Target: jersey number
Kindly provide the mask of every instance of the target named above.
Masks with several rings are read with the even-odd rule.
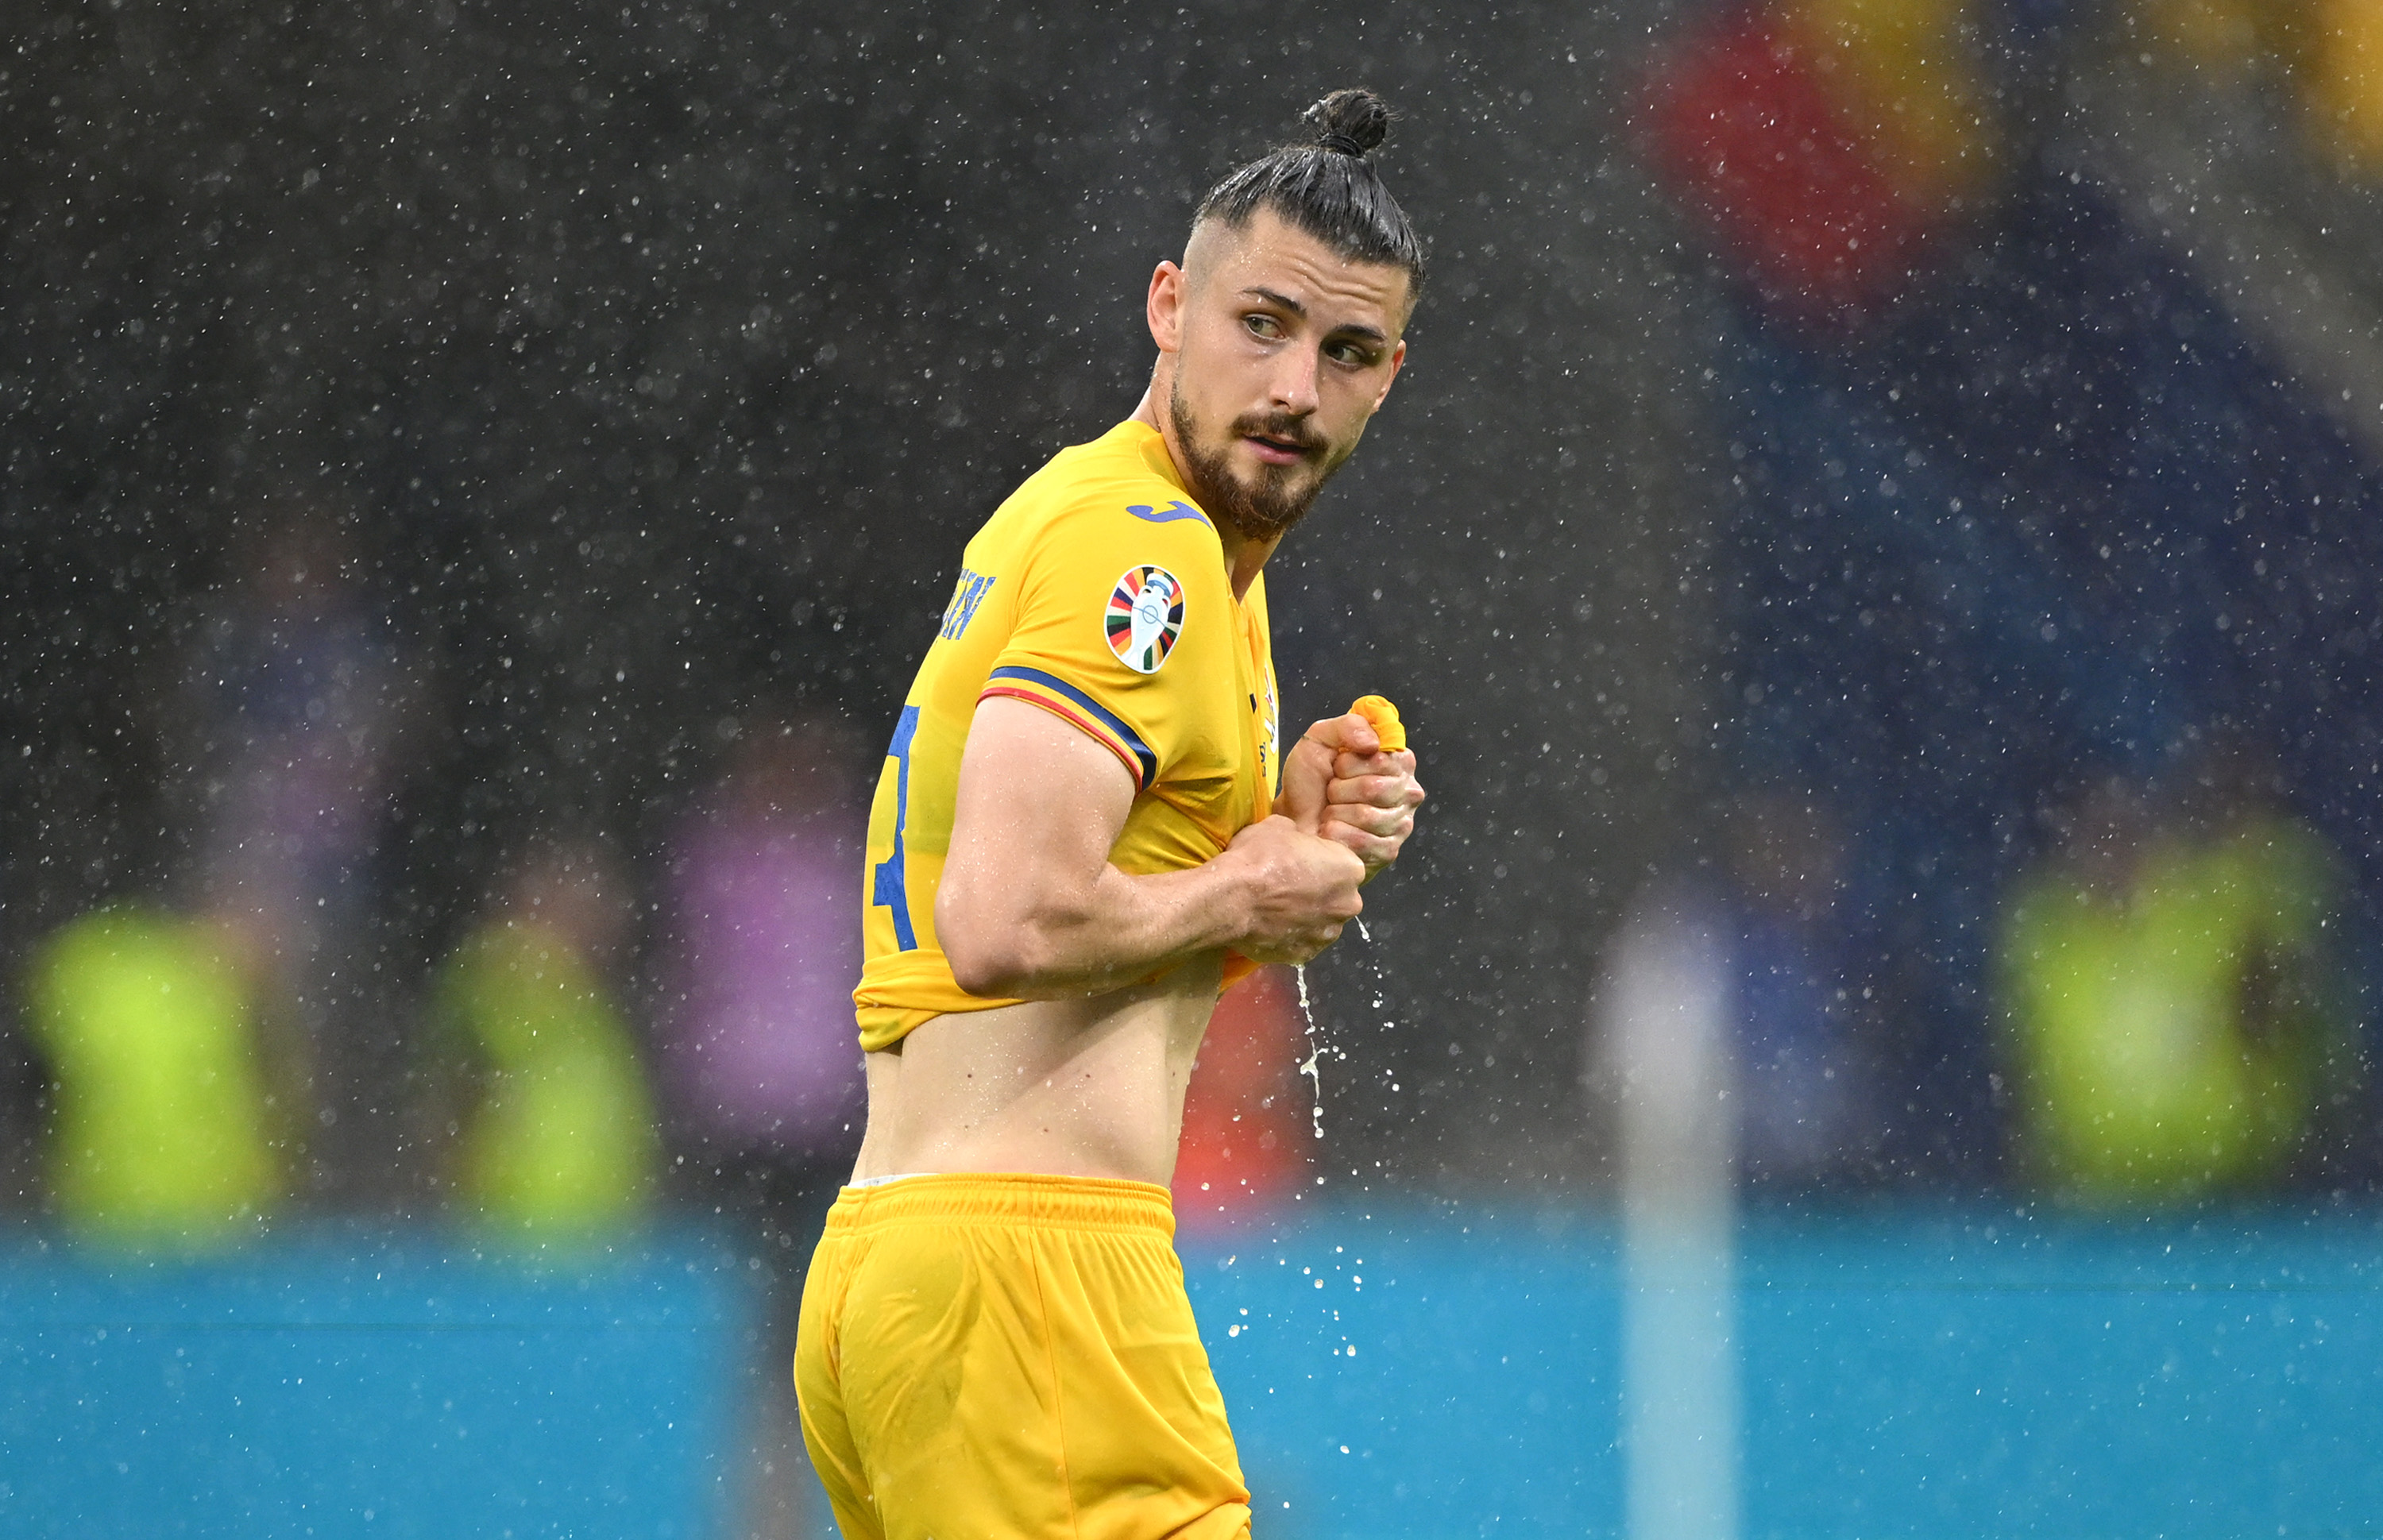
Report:
[[[872,905],[889,906],[899,950],[907,951],[918,949],[908,905],[906,877],[905,841],[908,809],[908,785],[912,744],[920,713],[918,706],[904,707],[886,756],[897,764],[897,804],[892,850],[888,858],[873,868]]]

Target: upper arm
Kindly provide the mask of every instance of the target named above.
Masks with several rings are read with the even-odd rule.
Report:
[[[1093,896],[1137,794],[1156,784],[1198,737],[1201,685],[1215,676],[1214,660],[1192,656],[1228,646],[1234,635],[1213,527],[1195,511],[1162,511],[1122,491],[1092,493],[1045,517],[1010,577],[1005,632],[975,703],[953,791],[949,842],[933,906],[936,937],[965,989],[969,979],[1011,979],[1043,961],[1037,942],[1094,920]]]
[[[958,773],[949,849],[936,900],[936,930],[957,972],[990,949],[1001,949],[1039,916],[1088,903],[1133,802],[1134,779],[1113,751],[1085,731],[1029,699],[997,695],[983,697],[977,706]]]

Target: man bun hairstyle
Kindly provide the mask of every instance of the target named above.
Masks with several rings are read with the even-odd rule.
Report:
[[[1369,156],[1386,139],[1393,115],[1381,98],[1362,88],[1333,92],[1302,114],[1313,132],[1310,140],[1285,145],[1233,172],[1207,193],[1198,207],[1194,226],[1213,219],[1241,228],[1263,206],[1322,241],[1345,259],[1401,267],[1408,276],[1410,301],[1420,291],[1427,269],[1425,248],[1405,214],[1382,181]]]
[[[1315,127],[1316,146],[1347,155],[1363,157],[1385,141],[1392,117],[1386,104],[1364,89],[1348,89],[1333,92],[1303,111],[1302,118]]]

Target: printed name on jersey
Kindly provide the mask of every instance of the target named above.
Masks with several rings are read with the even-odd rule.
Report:
[[[1269,658],[1263,675],[1264,705],[1261,720],[1264,733],[1259,754],[1260,773],[1273,785],[1279,752],[1280,715],[1275,678]]]
[[[964,568],[957,581],[953,597],[944,615],[939,634],[943,639],[957,639],[964,633],[985,595],[996,581],[994,576],[982,575]]]
[[[1161,566],[1142,565],[1128,569],[1115,585],[1104,616],[1105,635],[1112,651],[1130,670],[1152,675],[1163,665],[1180,635],[1185,611],[1183,585],[1176,576]]]

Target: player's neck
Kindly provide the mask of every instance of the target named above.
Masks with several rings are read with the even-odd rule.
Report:
[[[1224,561],[1237,601],[1244,598],[1266,561],[1280,543],[1281,536],[1264,541],[1256,541],[1222,524],[1212,521],[1222,544]],[[1160,432],[1179,483],[1188,487],[1191,479],[1180,448],[1159,417],[1154,405],[1155,383],[1146,391],[1130,418]]]
[[[1244,599],[1266,561],[1280,543],[1281,536],[1264,541],[1254,540],[1219,523],[1216,526],[1222,548],[1223,557],[1236,600]]]

